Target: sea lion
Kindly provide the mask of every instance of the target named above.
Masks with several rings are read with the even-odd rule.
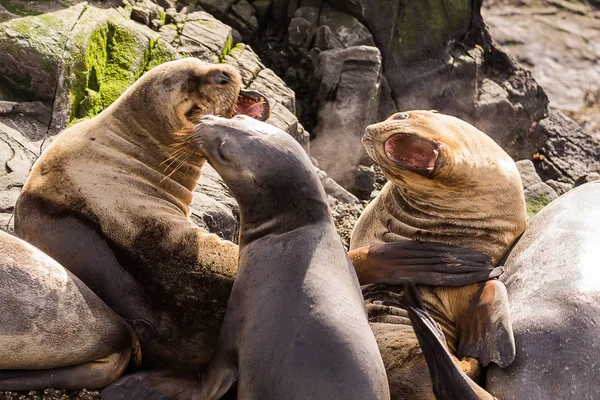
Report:
[[[240,206],[240,242],[239,268],[216,349],[200,386],[175,382],[171,385],[153,375],[145,383],[155,388],[149,389],[135,377],[124,377],[102,393],[111,399],[144,398],[149,395],[181,399],[218,399],[237,381],[238,399],[389,399],[389,390],[384,366],[374,337],[368,325],[366,310],[356,274],[335,229],[323,188],[307,154],[291,136],[272,126],[240,115],[230,119],[208,116],[202,119],[195,129],[194,140],[212,165],[224,179]]]
[[[238,247],[198,227],[189,218],[192,192],[196,186],[205,159],[188,148],[190,137],[177,133],[195,125],[202,115],[213,114],[229,117],[235,113],[247,113],[261,119],[268,117],[268,104],[256,92],[242,91],[240,75],[236,69],[224,64],[210,66],[192,57],[158,65],[146,73],[99,115],[70,127],[57,137],[35,164],[16,203],[15,230],[20,237],[44,251],[72,272],[132,326],[141,344],[144,367],[189,368],[207,362],[215,345],[237,266]]]
[[[0,230],[0,302],[2,309],[0,316],[0,391],[38,389],[53,387],[71,389],[103,387],[121,375],[131,359],[134,365],[140,364],[139,344],[131,328],[77,278],[44,253],[27,243]]]
[[[492,139],[471,125],[454,117],[427,111],[412,111],[394,114],[385,121],[367,127],[363,143],[370,157],[381,166],[389,180],[375,200],[369,204],[359,219],[352,234],[350,246],[351,250],[370,245],[407,240],[435,242],[460,246],[479,251],[490,256],[493,264],[497,264],[525,228],[527,217],[521,180],[515,163]],[[414,283],[443,286],[420,286],[419,290],[426,308],[441,326],[452,354],[459,358],[472,357],[485,366],[492,362],[504,367],[513,361],[515,353],[506,289],[499,280],[484,280],[495,275],[491,273],[489,277],[474,275],[471,282],[458,282],[433,276],[433,280],[418,281]],[[397,291],[392,288],[367,286],[363,293],[368,303],[369,315],[387,370],[393,398],[409,397],[414,399],[433,398],[431,383],[425,362],[405,311],[396,300]],[[379,266],[365,258],[368,268],[360,268],[361,284],[377,283],[394,286],[407,280],[379,273]],[[459,366],[475,380],[479,372],[477,363],[467,358]],[[444,274],[452,273],[445,268]],[[446,285],[467,285],[453,287]]]
[[[487,370],[486,390],[500,399],[600,399],[600,273],[600,181],[594,181],[578,187],[555,200],[530,219],[527,228],[506,260],[504,274],[501,278],[506,285],[509,294],[517,353],[514,363],[503,370],[493,366]]]

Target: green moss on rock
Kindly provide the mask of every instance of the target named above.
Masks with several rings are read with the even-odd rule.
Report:
[[[526,208],[528,216],[531,217],[538,213],[540,211],[546,206],[553,200],[549,196],[541,195],[536,197],[528,197],[526,200]]]
[[[69,117],[69,125],[91,117],[97,115],[116,100],[127,88],[147,71],[155,66],[177,58],[177,52],[155,33],[146,27],[125,19],[116,12],[111,12],[108,17],[101,14],[88,17],[96,22],[94,29],[81,32],[77,40],[84,53],[83,62],[74,58],[73,69],[74,76],[69,94],[71,107]],[[97,8],[94,13],[98,14]]]
[[[85,56],[85,71],[81,74],[80,79],[84,80],[84,84],[77,85],[81,90],[76,90],[71,94],[72,105],[70,118],[71,122],[76,119],[97,115],[119,97],[136,78],[135,72],[141,49],[139,38],[126,29],[110,22],[96,30],[88,40]]]

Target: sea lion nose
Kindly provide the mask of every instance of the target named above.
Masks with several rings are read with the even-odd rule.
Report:
[[[228,84],[228,83],[232,82],[232,78],[230,74],[229,73],[225,71],[218,70],[213,73],[213,80],[215,84],[220,85]]]

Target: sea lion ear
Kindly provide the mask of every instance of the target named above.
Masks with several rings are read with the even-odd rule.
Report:
[[[502,282],[496,279],[472,285],[472,291],[465,290],[466,299],[459,303],[466,305],[457,311],[456,323],[458,334],[458,357],[470,356],[478,359],[483,366],[487,366],[491,361],[502,367],[506,367],[515,360],[515,343],[511,324],[508,298],[506,288]]]

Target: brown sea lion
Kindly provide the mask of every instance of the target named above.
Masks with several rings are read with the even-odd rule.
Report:
[[[187,384],[174,380],[169,386],[165,375],[161,381],[155,373],[142,383],[136,376],[124,377],[102,393],[110,399],[145,398],[218,399],[237,381],[238,399],[335,399],[378,400],[389,399],[389,389],[383,363],[374,337],[369,327],[366,311],[356,274],[335,229],[323,188],[307,154],[291,136],[270,125],[240,115],[229,120],[216,117],[204,117],[196,128],[194,138],[211,164],[224,179],[239,204],[241,217],[239,269],[221,330],[218,345],[200,387],[200,377]]]
[[[525,228],[527,218],[521,180],[514,162],[492,139],[471,125],[454,117],[426,111],[413,111],[394,114],[385,121],[367,127],[363,143],[370,157],[381,166],[389,180],[375,200],[370,203],[359,219],[352,234],[350,254],[354,259],[362,284],[374,283],[393,285],[407,281],[381,272],[377,263],[369,262],[362,252],[358,256],[351,251],[371,245],[408,240],[435,242],[460,246],[479,251],[490,256],[496,265]],[[419,290],[426,308],[441,326],[452,354],[459,358],[472,357],[485,366],[492,362],[504,367],[513,361],[515,353],[506,289],[500,281],[474,275],[471,284],[433,277],[433,281],[418,281],[414,283],[443,286],[420,286]],[[390,382],[392,398],[433,398],[430,379],[424,359],[406,313],[395,300],[398,291],[389,287],[367,287],[364,292],[373,329],[380,347]],[[474,378],[478,375],[477,363],[467,358],[460,366]]]
[[[515,362],[503,370],[494,366],[487,370],[486,389],[493,395],[503,400],[516,399],[544,400],[549,399],[600,399],[600,186],[600,181],[594,181],[578,187],[555,200],[529,220],[528,226],[505,262],[506,272],[501,278],[506,285],[509,294],[517,354]]]
[[[121,375],[131,359],[134,365],[140,362],[139,344],[131,328],[78,279],[47,255],[29,244],[0,230],[0,303],[2,311],[0,315],[0,391],[39,389],[54,387],[71,389],[103,387]]]
[[[132,326],[141,344],[144,367],[189,368],[207,362],[215,345],[237,266],[238,247],[198,227],[189,218],[192,195],[205,159],[188,148],[190,137],[179,135],[180,131],[194,126],[201,116],[211,114],[229,117],[236,113],[247,113],[262,120],[268,116],[268,104],[255,92],[242,91],[240,74],[232,66],[205,64],[196,59],[188,58],[159,65],[145,74],[111,105],[97,116],[69,128],[60,134],[36,162],[16,204],[15,231],[19,236],[43,250],[72,272]]]

